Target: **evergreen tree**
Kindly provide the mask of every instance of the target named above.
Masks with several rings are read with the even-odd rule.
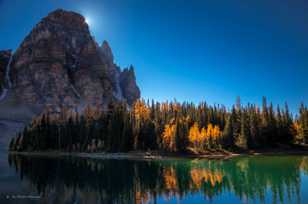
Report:
[[[186,152],[193,149],[201,153],[208,150],[221,148],[228,149],[238,148],[242,149],[261,148],[283,144],[288,145],[295,142],[299,144],[308,143],[308,109],[302,104],[300,108],[298,117],[294,119],[286,104],[283,110],[279,106],[275,112],[271,103],[268,107],[265,96],[263,99],[262,110],[254,105],[249,104],[245,106],[241,105],[239,96],[235,106],[228,112],[224,106],[217,105],[211,106],[204,103],[197,105],[185,102],[181,104],[176,101],[163,103],[147,102],[139,99],[131,108],[124,103],[110,103],[105,111],[95,107],[87,106],[83,112],[79,113],[62,108],[60,114],[44,114],[35,118],[29,125],[10,142],[10,151],[46,151],[51,150],[88,152],[109,151],[114,152],[136,150],[165,150],[173,152]]]
[[[245,150],[247,149],[247,140],[249,132],[248,126],[247,123],[246,113],[243,111],[242,111],[240,119],[240,133],[236,138],[236,139],[235,143],[238,148]]]

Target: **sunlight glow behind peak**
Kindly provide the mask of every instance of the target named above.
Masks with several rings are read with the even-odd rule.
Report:
[[[85,22],[90,26],[91,24],[91,20],[87,15],[85,18]]]

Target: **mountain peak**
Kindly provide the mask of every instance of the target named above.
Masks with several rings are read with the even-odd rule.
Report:
[[[53,111],[58,112],[59,107],[75,108],[86,105],[92,105],[104,107],[110,102],[120,100],[125,100],[130,104],[140,97],[138,85],[136,85],[135,76],[124,72],[122,75],[120,69],[113,61],[113,54],[108,42],[104,41],[100,47],[90,33],[84,17],[77,13],[59,9],[50,13],[40,21],[24,40],[13,56],[11,65],[9,71],[10,80],[13,84],[12,89],[17,100],[33,104],[41,104],[45,105]]]
[[[40,23],[49,22],[53,24],[56,24],[74,29],[80,29],[86,31],[89,29],[87,22],[86,24],[85,16],[84,18],[81,14],[71,11],[67,11],[62,9],[58,9],[49,13],[45,18],[44,17]]]
[[[105,40],[104,40],[101,46],[102,52],[105,57],[111,62],[113,62],[114,58],[112,51],[112,49],[110,47],[109,43]]]
[[[48,14],[43,20],[50,20],[56,22],[73,26],[80,25],[86,25],[86,22],[84,17],[80,14],[72,11],[67,11],[62,9],[58,9]]]

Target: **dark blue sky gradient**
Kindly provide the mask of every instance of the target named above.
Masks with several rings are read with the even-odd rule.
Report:
[[[283,104],[287,100],[292,110],[296,110],[301,102],[308,103],[308,4],[306,0],[220,0],[167,0],[110,0],[106,1],[52,0],[47,1],[37,0],[0,0],[0,49],[16,49],[26,35],[41,18],[56,8],[62,8],[79,12],[90,19],[90,26],[92,34],[100,44],[105,38],[110,44],[113,50],[116,62],[122,66],[135,65],[137,80],[144,98],[152,98],[159,101],[175,98],[179,101],[190,101],[197,102],[205,100],[210,104],[219,103],[229,106],[234,103],[236,96],[241,96],[243,103],[250,102],[260,104],[263,95],[275,104]]]

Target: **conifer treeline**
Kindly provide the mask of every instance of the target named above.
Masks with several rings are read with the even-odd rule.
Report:
[[[62,151],[93,152],[106,151],[115,152],[137,150],[162,150],[172,152],[194,152],[201,153],[213,149],[249,149],[269,147],[274,147],[282,144],[287,145],[295,143],[299,144],[308,143],[308,108],[301,104],[298,117],[293,118],[286,103],[284,108],[274,108],[272,104],[268,105],[264,97],[261,109],[255,105],[242,106],[239,99],[229,112],[224,106],[210,106],[205,103],[200,104],[171,102],[162,103],[146,102],[140,99],[130,108],[124,103],[114,103],[109,105],[106,111],[91,107],[87,107],[82,114],[73,111],[63,110],[57,115],[45,114],[37,118],[10,142],[10,151],[37,151],[58,150]]]

